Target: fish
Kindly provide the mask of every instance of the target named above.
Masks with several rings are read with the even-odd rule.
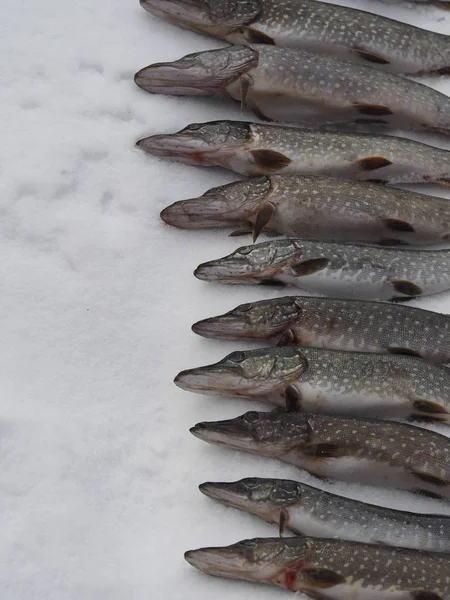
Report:
[[[202,123],[192,123],[177,133],[150,136],[137,141],[137,147],[148,154],[196,166],[220,166],[245,176],[253,176],[279,174],[288,175],[296,174],[329,176],[330,177],[393,184],[422,183],[434,183],[446,186],[450,185],[450,151],[404,138],[379,134],[323,131],[256,123],[224,120]]]
[[[436,554],[407,549],[372,545],[361,543],[301,536],[290,538],[259,538],[249,539],[224,547],[210,547],[187,551],[185,555],[186,561],[196,568],[210,575],[273,585],[295,592],[301,592],[315,600],[450,600],[450,554]]]
[[[413,425],[398,422],[283,411],[276,409],[270,412],[250,411],[236,418],[220,421],[198,423],[189,430],[196,437],[211,444],[216,444],[289,463],[321,479],[405,490],[417,494],[446,500],[450,499],[450,438]]]
[[[382,507],[334,494],[306,484],[286,479],[258,478],[251,477],[232,482],[205,482],[199,486],[200,491],[205,495],[225,505],[248,512],[278,526],[281,537],[287,528],[298,535],[326,538],[402,547],[433,552],[450,552],[450,516],[434,514],[419,514]]]
[[[387,125],[394,128],[423,130],[450,135],[450,97],[418,82],[393,74],[329,57],[281,47],[257,44],[235,46],[194,53],[172,62],[154,64],[140,70],[135,76],[135,83],[146,92],[179,96],[219,96],[234,100],[249,108],[262,120],[289,122],[317,125],[349,123],[367,125]]]
[[[385,419],[422,419],[441,423],[450,424],[450,369],[444,366],[427,362],[422,359],[409,356],[341,351],[318,348],[304,348],[285,346],[233,352],[217,363],[182,371],[175,377],[174,384],[185,390],[198,393],[258,399],[294,411],[380,418]]]
[[[270,175],[235,182],[211,189],[200,197],[176,202],[161,211],[161,219],[168,224],[181,228],[192,229],[233,226],[242,228],[235,233],[252,233],[254,242],[264,230],[289,236],[326,240],[370,242],[385,245],[428,245],[448,243],[450,239],[450,202],[446,199],[433,197],[395,188],[380,188],[379,184],[302,175]]]
[[[450,37],[371,13],[343,6],[311,0],[291,0],[284,3],[282,11],[277,0],[247,0],[243,2],[230,0],[140,0],[141,6],[149,12],[170,22],[236,44],[255,43],[282,46],[335,56],[342,59],[372,66],[384,71],[418,76],[427,74],[450,75]]]
[[[314,241],[292,238],[273,240],[239,248],[228,256],[199,265],[193,274],[200,280],[231,284],[252,284],[277,286],[294,285],[310,292],[339,297],[375,300],[404,301],[444,291],[450,289],[450,249],[434,250],[418,250]]]
[[[196,322],[192,327],[193,332],[207,338],[231,340],[261,340],[280,345],[293,345],[351,351],[397,354],[420,357],[429,361],[445,364],[450,363],[450,316],[404,305],[365,301],[303,296],[288,296],[243,304],[223,314]]]

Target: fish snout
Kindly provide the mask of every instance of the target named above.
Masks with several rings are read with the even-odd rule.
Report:
[[[185,560],[190,564],[201,571],[210,575],[216,575],[224,577],[233,577],[233,574],[241,571],[245,571],[247,567],[247,561],[242,553],[226,547],[220,548],[205,548],[187,551],[184,556]]]
[[[198,335],[207,338],[213,338],[227,339],[227,334],[231,340],[240,335],[245,336],[245,326],[244,319],[233,315],[223,315],[221,316],[208,318],[197,322],[192,325],[192,331]]]
[[[225,258],[211,261],[200,264],[194,272],[194,276],[198,279],[206,281],[215,281],[239,284],[256,284],[260,282],[257,278],[253,278],[248,273],[250,266],[245,262],[241,260],[234,260],[233,257],[227,257]]]
[[[195,61],[181,60],[164,63],[156,63],[146,67],[137,72],[134,78],[136,85],[149,93],[160,94],[158,93],[173,95],[209,95],[205,88],[204,74],[201,68],[195,66]]]
[[[161,217],[166,223],[180,228],[193,229],[197,229],[213,227],[222,227],[238,225],[245,219],[238,214],[234,214],[230,210],[228,215],[226,203],[220,195],[215,196],[209,195],[177,202],[168,207],[161,212]]]

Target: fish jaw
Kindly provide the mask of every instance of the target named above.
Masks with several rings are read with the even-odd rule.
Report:
[[[294,258],[300,258],[302,251],[294,242],[287,241],[287,243],[276,246],[270,243],[262,243],[251,246],[246,246],[239,248],[228,256],[201,264],[193,273],[199,280],[225,282],[231,284],[259,284],[275,280]]]
[[[259,397],[267,395],[289,386],[291,382],[298,380],[308,367],[307,359],[299,349],[292,347],[272,348],[260,349],[243,352],[233,352],[218,363],[183,371],[175,378],[176,385],[186,390],[205,394],[212,392],[219,395],[229,395],[249,397]]]
[[[214,0],[210,1],[200,0],[140,0],[141,6],[147,11],[172,23],[206,34],[221,38],[225,38],[236,29],[252,22],[257,18],[261,10],[261,0],[248,0],[241,2],[234,0]]]
[[[156,63],[142,69],[135,76],[135,83],[142,89],[150,93],[160,93],[170,95],[223,95],[228,96],[227,87],[258,64],[258,52],[247,46],[233,46],[228,48],[190,54],[172,62],[162,63]]]
[[[204,572],[211,575],[264,583],[273,583],[282,576],[284,570],[303,557],[306,558],[308,547],[306,540],[302,543],[300,538],[296,538],[295,550],[289,548],[290,544],[278,538],[257,539],[245,540],[226,547],[212,547],[189,551],[185,553],[185,558],[191,565]]]
[[[301,320],[303,312],[302,304],[295,297],[289,296],[283,298],[279,298],[275,304],[271,301],[263,301],[240,305],[225,314],[199,321],[192,326],[193,332],[203,337],[217,339],[233,339],[240,338],[269,339],[278,337],[288,330],[293,323],[298,324]]]
[[[241,225],[249,222],[263,203],[270,188],[270,181],[265,177],[260,177],[258,181],[252,180],[251,184],[248,180],[237,182],[211,189],[202,196],[197,198],[177,202],[168,207],[161,212],[161,218],[168,224],[181,228],[194,229],[214,227],[235,226]]]
[[[218,121],[200,124],[193,123],[175,134],[149,136],[137,142],[137,147],[149,154],[154,156],[166,158],[193,165],[221,165],[229,168],[229,162],[238,151],[245,147],[251,136],[250,125],[243,122]]]

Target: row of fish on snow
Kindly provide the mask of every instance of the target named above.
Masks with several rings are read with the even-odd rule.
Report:
[[[194,333],[215,339],[258,340],[274,344],[268,348],[232,353],[218,363],[181,372],[174,381],[180,388],[200,393],[256,398],[277,406],[272,412],[249,412],[235,419],[197,424],[190,431],[201,440],[286,461],[320,478],[401,489],[450,501],[450,439],[401,419],[450,424],[450,317],[400,304],[406,300],[450,289],[450,249],[408,249],[404,246],[441,245],[450,242],[450,204],[447,200],[380,185],[428,182],[450,185],[450,152],[414,141],[378,133],[339,132],[318,126],[340,124],[425,131],[450,136],[450,98],[406,76],[450,75],[450,37],[358,10],[310,0],[140,0],[144,9],[171,22],[235,43],[222,49],[192,54],[173,62],[151,65],[136,73],[135,82],[147,92],[177,95],[216,95],[232,99],[253,110],[261,120],[301,123],[315,130],[230,120],[190,125],[174,135],[155,135],[137,142],[149,154],[196,165],[218,165],[252,178],[209,190],[203,196],[171,205],[160,214],[165,222],[181,228],[234,227],[237,234],[253,233],[253,243],[263,231],[289,236],[239,248],[229,256],[200,265],[194,273],[199,279],[236,284],[293,285],[328,297],[291,296],[241,305],[227,313],[194,324]],[[188,551],[184,556],[193,566],[214,575],[267,583],[304,593],[314,599],[415,600],[450,600],[450,517],[397,511],[345,498],[295,481],[253,478],[232,483],[202,483],[200,491],[222,503],[253,513],[298,536],[245,540],[231,546]],[[448,10],[448,0],[416,0]]]

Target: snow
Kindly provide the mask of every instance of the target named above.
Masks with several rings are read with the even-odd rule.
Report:
[[[259,404],[197,396],[180,391],[171,381],[180,369],[215,361],[242,344],[208,341],[196,337],[189,329],[193,321],[228,310],[239,303],[277,295],[276,290],[225,287],[196,281],[191,272],[199,262],[228,253],[239,244],[222,232],[181,232],[160,223],[159,211],[170,202],[195,195],[236,178],[223,170],[194,168],[149,158],[134,148],[135,140],[152,134],[178,130],[190,122],[240,117],[238,106],[208,99],[167,98],[145,94],[133,84],[133,74],[147,64],[221,45],[217,42],[151,18],[136,2],[110,1],[2,0],[0,34],[1,64],[0,111],[3,132],[0,153],[0,255],[1,306],[0,513],[3,517],[0,542],[0,583],[2,600],[120,600],[213,598],[250,600],[288,597],[283,591],[208,577],[191,568],[183,559],[183,551],[204,545],[224,545],[247,537],[276,535],[275,529],[257,519],[211,502],[196,489],[205,480],[231,480],[247,476],[286,476],[312,483],[313,479],[284,464],[205,445],[187,431],[198,421],[233,417]],[[359,6],[450,34],[450,13],[423,6],[376,4],[361,0]],[[413,510],[450,512],[440,502],[409,497],[405,494],[337,486],[333,488],[358,497]],[[424,307],[450,313],[449,294],[421,302]],[[441,81],[434,86],[450,93],[450,83]]]

